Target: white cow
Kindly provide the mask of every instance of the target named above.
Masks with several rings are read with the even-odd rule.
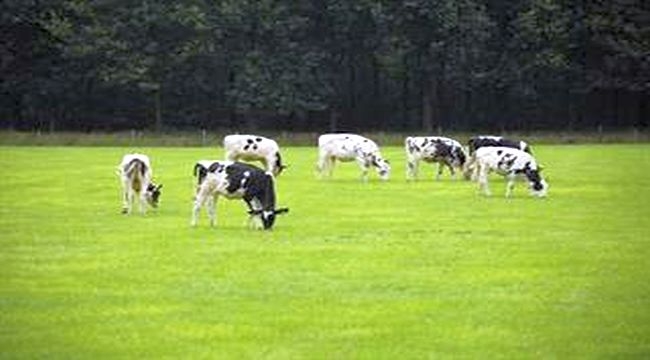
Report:
[[[162,185],[157,185],[152,182],[153,173],[148,155],[134,153],[125,155],[118,167],[117,171],[122,183],[123,195],[123,205],[122,212],[130,215],[134,198],[137,195],[139,199],[139,209],[141,214],[146,213],[146,203],[155,208],[158,204],[161,191]]]
[[[467,160],[467,156],[463,147],[459,142],[451,138],[435,136],[429,136],[425,137],[407,137],[405,140],[405,149],[407,160],[407,179],[411,180],[417,178],[419,166],[419,162],[423,161],[431,163],[438,162],[438,171],[436,177],[437,181],[440,177],[444,166],[448,167],[453,178],[455,178],[455,167],[462,170]]]
[[[271,172],[274,176],[278,176],[286,166],[282,162],[279,147],[276,141],[265,137],[254,135],[245,135],[233,134],[224,137],[223,144],[226,153],[225,158],[230,161],[237,161],[241,160],[248,161],[261,161],[266,170]]]
[[[475,174],[474,178],[478,178],[479,185],[486,195],[491,195],[488,185],[488,174],[493,171],[505,176],[507,178],[506,197],[510,197],[514,186],[516,177],[522,176],[528,181],[530,189],[532,195],[538,197],[546,197],[548,190],[548,185],[544,179],[540,176],[540,169],[535,159],[530,154],[518,149],[507,147],[483,147],[476,150],[473,155],[475,165],[474,170]]]
[[[324,134],[318,137],[319,155],[317,169],[321,176],[331,176],[336,159],[342,162],[352,161],[356,161],[362,172],[362,180],[367,181],[369,166],[376,166],[378,174],[382,180],[388,180],[391,169],[389,162],[383,158],[377,145],[374,141],[356,134]]]

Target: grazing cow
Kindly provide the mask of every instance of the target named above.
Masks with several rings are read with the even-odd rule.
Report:
[[[532,154],[530,147],[527,143],[523,141],[504,138],[500,136],[478,136],[470,138],[468,142],[468,147],[470,156],[473,152],[482,147],[491,146],[495,146],[508,147],[518,149],[526,152]]]
[[[546,196],[548,189],[548,185],[544,179],[540,176],[540,168],[536,162],[532,155],[521,150],[508,147],[482,147],[475,151],[474,155],[476,164],[474,177],[478,179],[479,186],[487,195],[491,195],[488,185],[488,175],[492,170],[507,177],[506,197],[510,197],[513,189],[516,177],[521,176],[525,177],[529,184],[532,196],[542,197]]]
[[[356,160],[362,172],[362,180],[367,182],[368,170],[370,166],[376,167],[378,174],[383,181],[389,178],[391,168],[389,162],[383,158],[377,145],[374,141],[359,135],[353,134],[323,134],[318,138],[319,154],[319,159],[317,165],[317,169],[321,176],[331,176],[332,171],[336,160],[344,162]]]
[[[438,171],[436,177],[437,181],[440,177],[444,166],[448,167],[453,178],[455,178],[455,168],[462,169],[466,162],[467,157],[461,144],[456,140],[444,137],[428,136],[430,137],[407,137],[405,140],[405,148],[407,160],[407,179],[416,179],[418,172],[420,160],[431,163],[438,162]]]
[[[215,207],[218,195],[222,195],[229,199],[243,199],[249,207],[250,220],[255,220],[264,229],[271,229],[274,224],[276,215],[288,212],[288,208],[275,209],[275,200],[274,178],[271,174],[249,164],[227,161],[211,163],[205,177],[199,187],[194,203],[191,225],[196,226],[201,207],[207,202],[210,225],[214,226],[216,219],[216,212]]]
[[[226,159],[233,162],[241,160],[250,161],[261,161],[267,171],[270,171],[274,176],[278,176],[286,167],[282,162],[282,160],[277,142],[271,139],[255,135],[237,135],[228,135],[224,137],[223,144],[226,154]]]
[[[123,158],[117,170],[122,182],[123,196],[123,204],[122,213],[130,214],[134,198],[137,195],[139,199],[139,208],[141,215],[146,212],[146,203],[155,208],[158,206],[162,185],[157,185],[152,182],[152,169],[148,156],[141,154],[126,154]]]
[[[474,157],[470,156],[478,149],[484,147],[493,147],[497,146],[513,148],[521,150],[532,155],[531,147],[524,141],[508,139],[500,136],[483,135],[470,138],[468,142],[468,148],[470,159],[465,165],[464,176],[468,180],[471,174],[475,173],[474,170]],[[474,177],[472,180],[476,180]]]

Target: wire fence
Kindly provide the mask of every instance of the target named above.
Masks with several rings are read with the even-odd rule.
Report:
[[[137,130],[118,132],[96,132],[86,133],[76,132],[38,131],[32,132],[0,131],[0,145],[7,146],[99,146],[116,147],[129,146],[152,147],[220,147],[224,136],[233,132],[225,131],[209,131],[203,129],[195,131],[171,132],[160,133]],[[537,144],[570,144],[593,143],[650,143],[650,132],[646,130],[639,130],[635,128],[612,130],[608,131],[598,126],[594,131],[560,131],[538,132],[476,133],[460,132],[445,133],[439,130],[432,134],[414,131],[406,133],[394,132],[363,132],[362,134],[385,146],[402,146],[406,136],[441,135],[456,139],[462,143],[466,143],[469,138],[476,135],[499,135],[515,139],[520,139]],[[287,131],[275,132],[264,131],[256,134],[269,137],[274,139],[284,146],[315,146],[320,133],[314,132],[291,132]]]

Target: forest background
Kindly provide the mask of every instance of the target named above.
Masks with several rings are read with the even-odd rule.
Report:
[[[634,129],[645,133],[650,115],[650,3],[639,0],[590,1],[528,0],[408,0],[392,1],[370,0],[188,0],[180,1],[128,0],[4,0],[0,6],[0,128],[23,131],[116,131],[133,129],[162,132],[200,129],[238,131],[278,130],[299,132],[338,131],[493,131],[580,131]]]

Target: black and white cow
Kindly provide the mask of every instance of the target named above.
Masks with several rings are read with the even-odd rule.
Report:
[[[476,165],[474,171],[480,187],[484,191],[487,196],[491,195],[488,185],[488,174],[493,171],[505,176],[507,178],[506,197],[510,197],[515,183],[515,178],[523,176],[528,182],[532,196],[545,197],[548,191],[548,185],[544,179],[540,176],[540,169],[536,161],[532,155],[521,150],[508,147],[483,147],[476,150],[474,154]]]
[[[468,142],[468,148],[470,156],[473,152],[482,147],[491,146],[495,146],[508,147],[518,149],[528,153],[532,154],[531,148],[526,142],[519,140],[514,140],[505,138],[500,136],[483,135],[470,138]]]
[[[191,225],[196,226],[200,210],[207,201],[208,213],[211,226],[214,226],[216,219],[216,212],[215,207],[219,194],[229,199],[244,199],[249,209],[250,220],[257,221],[258,228],[271,229],[274,224],[276,215],[288,212],[287,208],[276,209],[276,197],[274,185],[274,177],[269,173],[249,164],[237,162],[224,161],[212,163],[199,187],[194,203]]]
[[[496,146],[513,148],[532,154],[530,146],[525,141],[509,139],[500,136],[484,135],[471,137],[468,142],[468,150],[470,157],[469,161],[465,164],[464,177],[468,180],[472,174],[476,174],[474,170],[475,166],[474,161],[475,157],[472,156],[477,149],[484,147],[494,147]],[[471,180],[476,180],[473,176]]]
[[[376,143],[370,139],[356,134],[323,134],[318,137],[319,155],[317,170],[321,176],[331,176],[336,160],[343,162],[356,161],[362,172],[362,180],[367,182],[368,170],[371,166],[376,167],[378,174],[382,180],[388,180],[391,168],[389,162],[383,158],[379,149]]]
[[[224,136],[223,145],[226,153],[225,158],[230,161],[261,161],[267,171],[270,171],[274,176],[278,176],[286,167],[283,163],[279,147],[276,141],[268,138],[256,135],[244,135],[235,134]]]
[[[122,213],[129,214],[131,213],[134,198],[137,194],[139,201],[139,209],[141,214],[146,213],[146,203],[155,208],[158,206],[162,185],[157,185],[152,182],[153,173],[148,155],[134,153],[125,155],[118,167],[117,171],[122,183],[123,201]]]
[[[424,161],[430,163],[438,163],[438,171],[436,177],[437,181],[440,177],[445,165],[455,179],[455,167],[462,170],[466,162],[467,158],[465,151],[459,142],[451,138],[434,136],[427,137],[407,137],[405,140],[405,149],[407,160],[407,179],[412,180],[417,178],[419,167],[419,162]]]

